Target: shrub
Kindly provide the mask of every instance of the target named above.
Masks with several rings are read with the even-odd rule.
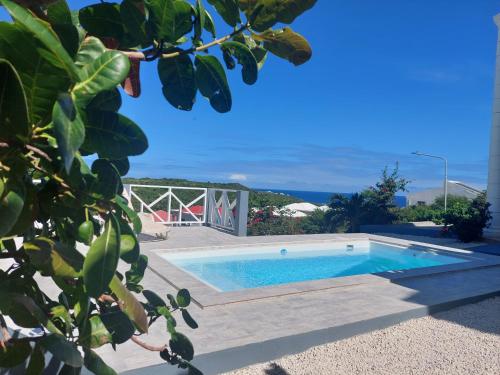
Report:
[[[462,242],[469,242],[481,239],[483,235],[483,229],[488,226],[491,216],[489,209],[490,204],[486,200],[486,194],[483,193],[469,203],[470,202],[456,202],[450,206],[444,216],[444,221],[445,225],[450,226],[450,230],[455,233]]]

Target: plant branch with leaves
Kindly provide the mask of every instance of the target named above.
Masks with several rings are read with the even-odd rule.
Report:
[[[137,98],[141,93],[140,70],[142,62],[156,62],[164,96],[174,108],[191,111],[199,92],[217,112],[231,111],[232,99],[226,73],[240,63],[243,81],[249,85],[254,84],[269,52],[298,66],[310,59],[312,52],[306,40],[288,27],[270,29],[281,24],[289,24],[315,4],[316,0],[214,0],[189,2],[185,0],[124,0],[120,2],[98,2],[73,12],[64,0],[0,0],[13,22],[0,22],[0,257],[0,368],[10,368],[25,364],[26,373],[39,374],[44,371],[47,352],[62,363],[60,373],[77,372],[83,367],[96,374],[115,374],[94,351],[99,347],[132,341],[141,349],[159,352],[162,359],[193,374],[201,373],[190,363],[195,351],[187,336],[180,332],[174,315],[180,315],[189,328],[199,327],[187,309],[191,301],[190,293],[183,288],[174,295],[160,296],[141,286],[148,260],[141,252],[137,235],[141,232],[141,221],[124,197],[122,179],[129,171],[129,158],[144,153],[148,147],[147,136],[134,121],[120,113],[123,92]],[[40,336],[23,338],[11,337],[4,317],[9,317],[17,326],[40,329]],[[142,337],[158,319],[166,322],[165,342],[151,343]],[[217,38],[214,19],[204,5],[210,5],[230,29]],[[58,288],[58,295],[50,296],[41,279],[50,279]],[[128,265],[124,275],[118,271],[118,263]]]

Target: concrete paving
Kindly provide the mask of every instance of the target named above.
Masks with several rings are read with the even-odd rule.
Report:
[[[207,374],[215,374],[303,351],[310,347],[396,324],[400,322],[500,294],[500,266],[418,276],[407,278],[320,290],[202,308],[194,305],[189,310],[201,327],[196,330],[189,329],[178,319],[180,331],[188,335],[194,344],[197,355],[194,362]],[[171,229],[168,241],[143,243],[141,247],[144,253],[156,259],[158,251],[176,251],[211,246],[312,241],[340,238],[336,235],[273,236],[265,237],[236,237],[205,227],[182,227]],[[157,353],[148,352],[129,342],[118,346],[116,353],[109,347],[100,348],[98,352],[106,362],[118,370],[131,374],[177,373],[173,368],[165,365]],[[163,296],[176,291],[175,287],[165,280],[169,276],[148,271],[143,283],[145,287]],[[158,322],[143,339],[150,344],[162,344],[169,341],[164,322]],[[153,261],[150,266],[155,269]]]

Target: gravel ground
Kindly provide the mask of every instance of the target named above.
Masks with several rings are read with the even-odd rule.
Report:
[[[284,357],[276,361],[253,366],[228,373],[232,375],[279,375],[314,374],[321,375],[382,374],[386,375],[423,374],[448,374],[452,375],[467,374],[485,374],[500,375],[500,297],[468,305],[427,317],[408,321],[395,326],[309,349],[299,354]]]

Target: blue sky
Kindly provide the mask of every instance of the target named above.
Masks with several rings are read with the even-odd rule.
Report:
[[[382,168],[398,161],[403,175],[412,181],[411,190],[440,185],[442,177],[442,165],[439,161],[411,156],[410,151],[418,150],[448,156],[450,164],[450,178],[484,187],[486,180],[495,52],[497,33],[492,17],[500,10],[499,0],[367,1],[319,0],[315,8],[301,16],[292,27],[307,37],[314,50],[312,61],[298,68],[273,56],[269,57],[254,86],[242,84],[239,70],[227,73],[233,95],[233,111],[228,114],[217,114],[199,94],[193,112],[184,112],[174,109],[164,100],[156,73],[156,63],[144,63],[141,70],[143,94],[139,99],[125,98],[122,111],[141,125],[149,138],[150,148],[144,155],[132,159],[130,176],[187,178],[204,181],[238,181],[253,187],[346,192],[356,191],[376,182]],[[228,29],[218,20],[218,34],[223,35]],[[90,1],[69,1],[73,9]]]

